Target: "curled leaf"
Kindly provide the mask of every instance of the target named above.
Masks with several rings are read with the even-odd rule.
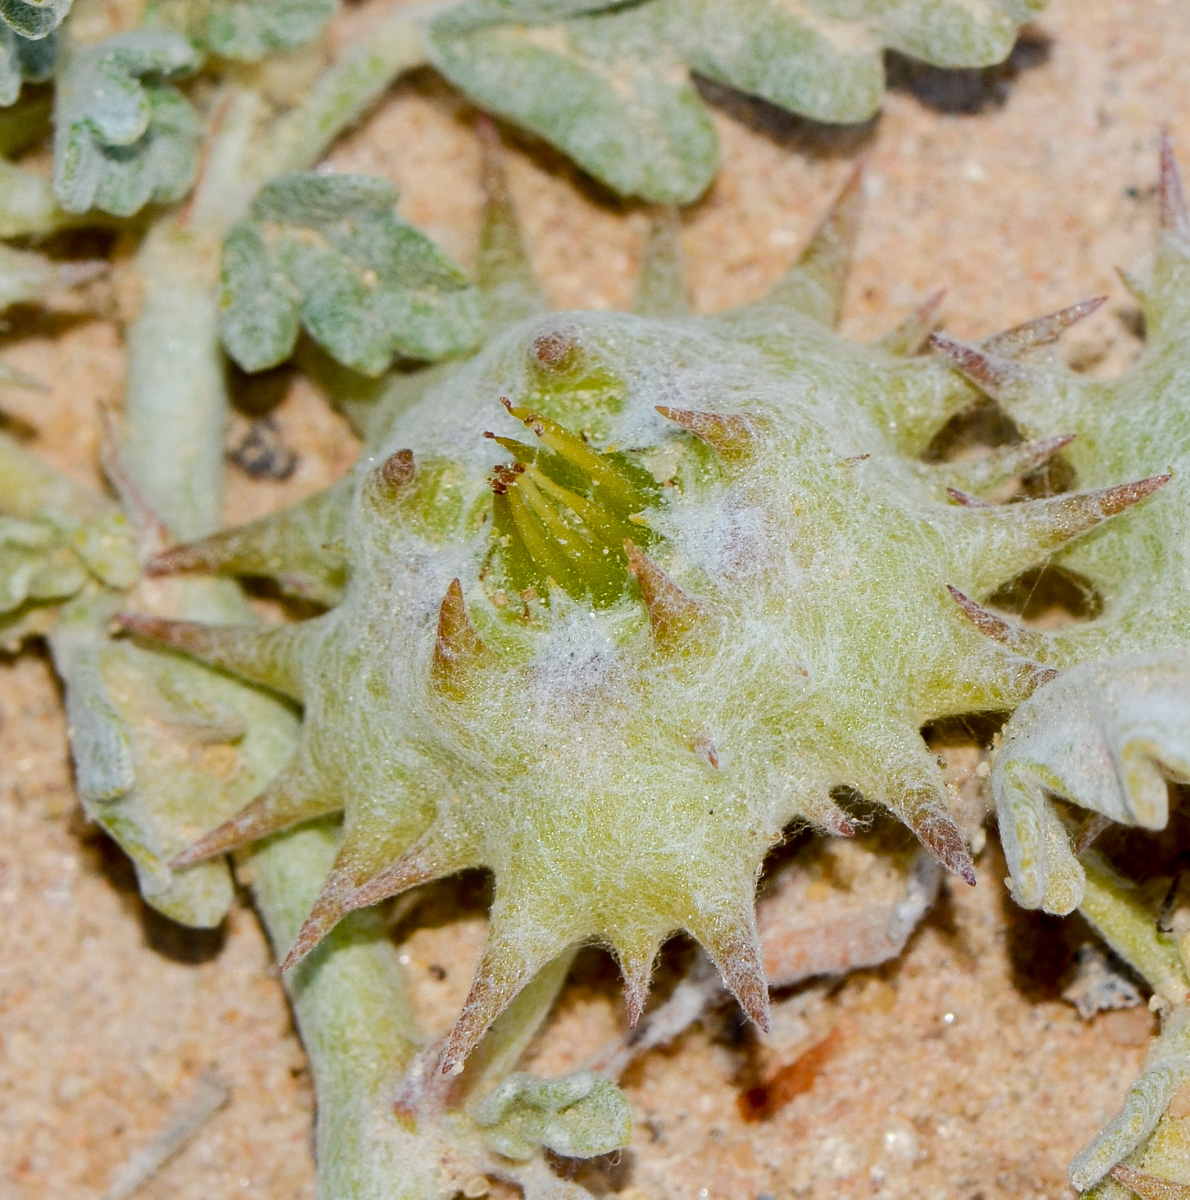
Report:
[[[256,371],[276,365],[292,354],[300,326],[338,361],[366,375],[379,375],[397,355],[430,361],[474,349],[483,336],[480,294],[464,273],[425,236],[394,213],[397,192],[388,182],[364,176],[290,173],[267,185],[254,202],[248,218],[235,226],[225,242],[222,267],[221,332],[226,350],[245,370]]]
[[[219,924],[231,903],[233,888],[225,860],[217,859],[176,872],[168,862],[198,835],[244,805],[290,755],[295,718],[274,698],[193,663],[125,642],[111,642],[103,632],[115,600],[77,601],[68,607],[50,637],[55,665],[65,685],[70,738],[80,798],[87,813],[118,842],[134,863],[142,895],[151,905],[181,923],[204,928]]]
[[[1077,666],[1044,687],[1020,707],[1006,727],[991,779],[1014,896],[1023,906],[1065,915],[1082,901],[1085,875],[1071,848],[1069,835],[1048,797],[1057,796],[1126,825],[1161,830],[1168,819],[1167,780],[1189,781],[1190,773],[1190,650],[1175,649]]]
[[[172,34],[140,30],[117,34],[71,55],[59,77],[55,112],[54,193],[62,208],[74,214],[97,208],[117,216],[130,216],[149,202],[168,203],[180,199],[189,189],[197,168],[197,120],[192,108],[177,90],[163,81],[197,67],[198,55],[188,41]]]
[[[620,1089],[606,1077],[590,1070],[581,1070],[555,1080],[541,1080],[522,1071],[508,1075],[483,1101],[475,1112],[476,1123],[484,1130],[484,1139],[490,1150],[516,1161],[528,1161],[541,1146],[567,1157],[591,1157],[624,1147],[630,1141],[632,1126],[631,1111]]]

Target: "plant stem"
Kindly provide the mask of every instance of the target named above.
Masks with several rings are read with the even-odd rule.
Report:
[[[187,231],[176,218],[164,218],[148,232],[136,262],[143,288],[141,313],[127,332],[128,376],[125,403],[124,464],[149,505],[179,539],[190,540],[214,531],[222,524],[224,437],[228,400],[218,339],[215,289],[218,277],[219,243],[202,232]]]
[[[1175,938],[1159,931],[1151,913],[1141,901],[1134,888],[1114,872],[1102,858],[1090,851],[1082,859],[1086,874],[1086,890],[1079,911],[1120,957],[1142,976],[1154,991],[1178,1002],[1185,996],[1188,981]]]
[[[392,1088],[421,1043],[406,996],[394,950],[374,909],[346,917],[286,981],[296,1021],[313,1070],[318,1102],[316,1131],[319,1200],[429,1200],[443,1191],[429,1145],[397,1121],[392,1110]],[[339,840],[334,823],[320,822],[269,840],[245,855],[252,872],[255,899],[279,958],[285,953],[314,900],[334,858]]]
[[[321,77],[307,97],[276,124],[262,148],[253,172],[260,185],[279,174],[304,168],[317,161],[341,132],[355,122],[399,75],[425,63],[421,25],[421,9],[400,11],[350,50]]]
[[[343,922],[288,983],[297,1022],[312,1062],[317,1094],[318,1196],[323,1200],[437,1200],[442,1194],[435,1149],[396,1122],[388,1092],[420,1043],[393,950],[375,913],[360,913]],[[141,313],[128,331],[129,362],[124,467],[147,502],[176,534],[190,539],[221,525],[223,494],[223,441],[227,396],[217,332],[217,289],[219,242],[228,215],[209,211],[199,197],[192,212],[168,216],[151,229],[136,260],[144,287]],[[324,823],[278,836],[250,854],[256,897],[276,949],[284,950],[306,914],[333,860],[337,838],[333,827]],[[170,602],[179,615],[210,621],[243,621],[251,618],[238,587],[228,581],[178,580]],[[230,120],[226,137],[240,138],[241,124]],[[217,134],[210,161],[221,158]]]

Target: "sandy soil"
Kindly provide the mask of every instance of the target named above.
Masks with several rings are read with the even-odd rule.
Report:
[[[1140,1063],[1152,1020],[1143,1007],[1082,1022],[1059,992],[1083,933],[1074,925],[1014,912],[1001,884],[1005,869],[993,836],[981,858],[979,887],[952,886],[898,964],[780,998],[772,1042],[759,1047],[727,1015],[635,1067],[627,1082],[638,1124],[632,1150],[591,1174],[596,1187],[630,1200],[901,1197],[994,1200],[1067,1197],[1065,1163],[1113,1109]],[[1145,262],[1153,224],[1157,132],[1168,126],[1190,168],[1190,20],[1180,0],[1055,0],[1003,69],[947,75],[898,63],[883,116],[860,130],[827,131],[708,87],[725,148],[722,174],[709,195],[685,216],[685,242],[696,306],[708,310],[754,298],[782,271],[858,155],[869,159],[870,210],[847,310],[846,330],[859,338],[881,333],[935,287],[947,287],[946,325],[960,336],[979,335],[1099,292],[1112,302],[1072,335],[1065,352],[1086,369],[1114,369],[1136,350],[1134,308],[1112,268]],[[311,1092],[280,987],[252,911],[241,902],[221,931],[202,935],[174,928],[139,903],[127,865],[76,814],[57,688],[44,658],[33,651],[0,667],[0,1190],[3,1200],[101,1197],[117,1167],[172,1120],[205,1069],[228,1081],[232,1099],[143,1191],[144,1200],[312,1197]],[[465,262],[472,255],[479,202],[477,153],[469,109],[427,73],[401,84],[332,157],[336,165],[390,176],[403,189],[403,212]],[[558,306],[616,307],[629,301],[645,224],[643,212],[612,200],[546,151],[516,147],[510,176],[541,276]],[[6,394],[4,409],[37,428],[39,449],[84,478],[94,458],[93,403],[119,400],[122,370],[116,330],[80,310],[20,321],[3,347],[6,360],[52,383],[47,395]],[[228,518],[255,515],[325,483],[349,463],[354,443],[308,383],[282,378],[277,423],[301,462],[287,484],[261,483],[233,470]],[[483,934],[482,908],[439,903],[397,930],[427,1029],[440,1030],[462,999]],[[621,1017],[608,960],[586,954],[537,1061],[542,1070],[565,1069],[618,1029]],[[803,1092],[762,1122],[740,1116],[740,1089],[830,1035]]]

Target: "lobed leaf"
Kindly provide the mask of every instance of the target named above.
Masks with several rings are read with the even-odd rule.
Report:
[[[559,147],[589,173],[618,192],[662,203],[688,203],[703,193],[718,164],[717,140],[710,118],[686,74],[681,59],[663,35],[666,11],[654,3],[600,13],[586,13],[552,25],[499,25],[464,19],[481,6],[465,6],[431,23],[427,39],[429,57],[439,71],[488,110],[514,121]]]
[[[54,193],[63,210],[79,213],[95,207],[117,216],[131,216],[149,202],[168,203],[180,199],[189,189],[197,169],[197,119],[189,103],[165,80],[197,67],[199,55],[187,40],[172,34],[141,30],[115,35],[71,55],[59,77],[55,112]]]
[[[485,1143],[495,1152],[515,1161],[527,1161],[542,1147],[568,1157],[591,1157],[625,1147],[631,1138],[632,1120],[630,1108],[620,1089],[606,1077],[589,1070],[580,1070],[558,1079],[542,1080],[521,1071],[509,1075],[482,1101],[475,1113],[476,1122],[485,1132]]]
[[[55,665],[65,684],[71,745],[80,799],[86,812],[119,843],[134,863],[142,896],[154,907],[183,924],[210,928],[224,918],[234,890],[225,860],[220,859],[175,872],[169,860],[198,834],[244,805],[289,756],[294,718],[277,699],[166,653],[108,639],[104,633],[115,599],[110,596],[72,602],[49,637]]]
[[[300,326],[339,362],[369,376],[381,374],[397,356],[429,361],[475,349],[483,335],[481,298],[464,273],[422,234],[394,213],[397,191],[385,181],[362,176],[292,173],[270,183],[255,200],[247,219],[234,226],[224,245],[220,332],[229,355],[247,371],[261,370],[283,362],[293,351]]]
[[[1045,0],[845,0],[642,0],[636,3],[609,3],[605,0],[470,0],[445,11],[427,23],[427,54],[438,70],[487,110],[512,120],[560,148],[584,169],[616,191],[663,203],[689,203],[708,187],[717,163],[717,143],[710,119],[690,79],[690,70],[799,114],[834,123],[865,121],[878,110],[884,91],[883,53],[890,48],[944,67],[975,67],[1002,61],[1011,50],[1019,25],[1042,9]]]

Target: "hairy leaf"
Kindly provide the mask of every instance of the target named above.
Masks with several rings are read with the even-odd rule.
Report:
[[[300,326],[338,361],[364,374],[379,375],[398,356],[431,361],[473,349],[483,336],[480,294],[462,271],[417,230],[394,213],[397,192],[388,182],[363,176],[292,173],[269,184],[255,200],[248,218],[235,226],[226,240],[222,264],[221,335],[229,354],[246,370],[255,371],[276,365],[292,354]]]
[[[631,1111],[621,1090],[607,1078],[590,1070],[580,1070],[559,1079],[541,1080],[520,1071],[506,1077],[483,1101],[476,1113],[476,1123],[485,1130],[485,1141],[491,1150],[515,1161],[528,1161],[541,1146],[568,1157],[591,1157],[624,1147],[630,1141],[632,1126]]]
[[[164,80],[197,67],[198,55],[188,41],[175,35],[144,30],[117,34],[71,55],[59,79],[55,114],[54,195],[67,212],[83,212],[95,207],[118,216],[130,216],[149,202],[166,203],[180,199],[189,189],[197,168],[197,119],[187,100]]]
[[[151,9],[149,19],[155,25],[182,33],[204,49],[230,59],[255,62],[274,51],[293,48],[310,42],[325,25],[336,9],[336,0],[162,0]]]
[[[717,143],[709,117],[689,78],[690,69],[794,112],[827,122],[865,121],[878,109],[884,90],[883,52],[890,48],[943,67],[974,67],[1001,61],[1011,50],[1019,25],[1042,9],[1045,0],[800,0],[646,0],[621,4],[598,0],[473,0],[449,9],[428,23],[427,49],[434,66],[484,107],[540,135],[614,190],[663,203],[690,203],[709,185],[717,163]]]
[[[142,895],[150,904],[174,919],[191,926],[213,927],[225,916],[234,889],[225,861],[219,860],[176,872],[168,862],[199,830],[245,803],[290,754],[293,725],[275,699],[194,664],[125,642],[112,642],[103,635],[115,598],[69,604],[50,637],[55,664],[66,686],[66,702],[79,795],[86,812],[119,843],[134,862]]]
[[[560,147],[583,168],[616,191],[663,203],[687,203],[704,191],[718,164],[716,132],[675,50],[663,35],[665,12],[654,3],[577,16],[556,24],[530,26],[481,22],[479,12],[488,17],[489,6],[466,6],[433,22],[428,39],[432,61],[439,70],[486,109],[512,120]]]

